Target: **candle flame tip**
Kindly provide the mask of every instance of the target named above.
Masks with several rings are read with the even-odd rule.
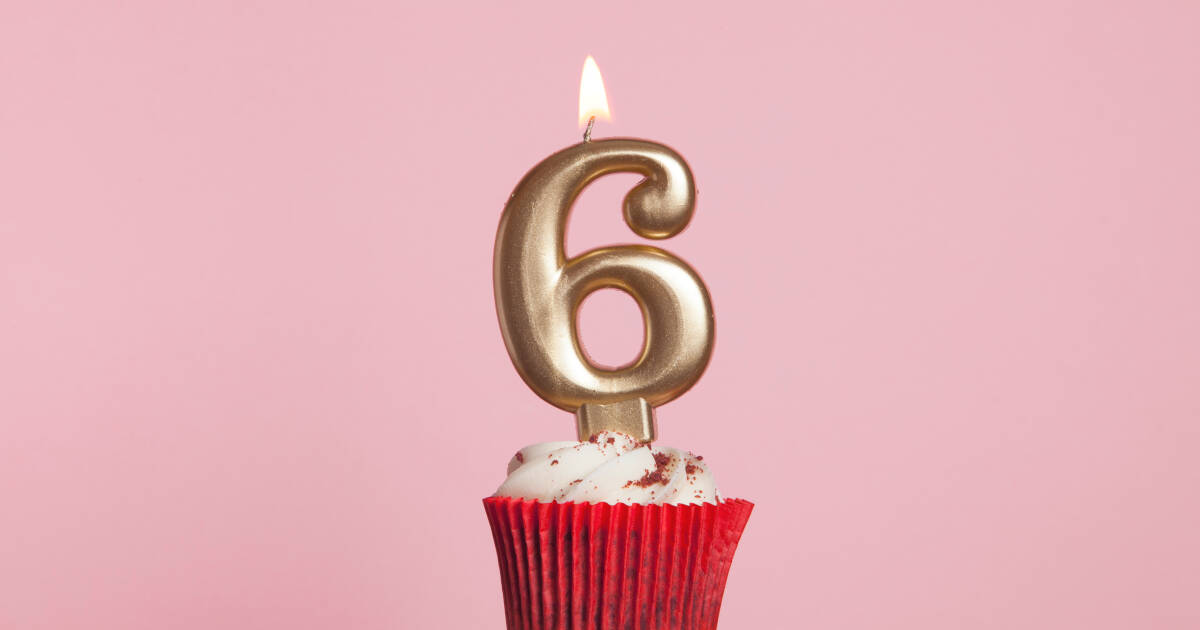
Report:
[[[588,119],[611,120],[607,96],[601,73],[595,59],[589,54],[585,60],[581,76],[579,106],[579,118],[578,123],[581,128],[588,125]]]

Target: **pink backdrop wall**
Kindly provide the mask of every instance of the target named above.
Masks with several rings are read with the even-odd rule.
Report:
[[[0,628],[501,628],[499,578],[481,505],[519,445],[571,435],[571,417],[538,401],[512,371],[495,323],[490,283],[491,243],[502,203],[525,169],[575,139],[577,74],[586,53],[599,59],[617,119],[596,134],[644,136],[673,145],[692,162],[701,200],[692,228],[664,245],[692,263],[711,285],[719,339],[711,369],[691,393],[660,411],[663,441],[705,454],[726,492],[758,502],[728,588],[723,628],[1194,628],[1200,625],[1200,462],[1200,140],[1199,9],[1189,2],[1001,3],[611,3],[607,7],[404,5],[388,2],[4,3],[0,22]],[[633,240],[616,207],[629,178],[599,184],[572,223],[571,250]],[[630,355],[638,332],[627,300],[603,298],[585,316],[589,343],[614,361]]]

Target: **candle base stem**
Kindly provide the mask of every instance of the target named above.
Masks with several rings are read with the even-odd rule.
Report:
[[[627,434],[644,443],[652,442],[658,435],[653,407],[643,397],[618,402],[603,404],[590,403],[581,405],[576,412],[578,437],[580,441],[586,441],[602,431],[612,431]]]

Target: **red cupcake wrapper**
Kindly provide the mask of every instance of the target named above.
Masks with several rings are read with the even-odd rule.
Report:
[[[706,630],[715,628],[730,564],[753,504],[736,498],[717,505],[619,505],[578,503],[546,503],[492,496],[483,500],[497,550],[503,589],[508,630]]]

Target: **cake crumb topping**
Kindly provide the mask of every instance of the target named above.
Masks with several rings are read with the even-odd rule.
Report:
[[[671,461],[671,457],[664,453],[654,453],[653,455],[656,466],[653,470],[647,470],[644,476],[637,480],[632,480],[626,483],[625,487],[635,486],[643,488],[647,488],[653,485],[666,485],[669,481],[665,473]]]

